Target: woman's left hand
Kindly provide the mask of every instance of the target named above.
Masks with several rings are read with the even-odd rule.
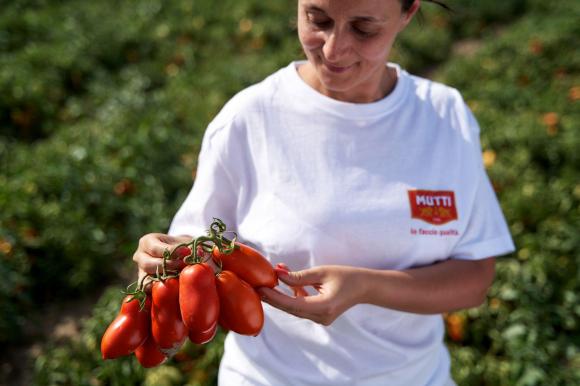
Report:
[[[359,303],[365,289],[364,282],[361,278],[363,271],[355,267],[326,265],[311,268],[300,271],[288,272],[284,269],[276,269],[279,279],[292,288],[299,289],[304,286],[311,286],[319,293],[311,296],[289,296],[277,290],[264,287],[258,290],[264,301],[272,306],[302,318],[306,318],[318,323],[328,326],[338,317],[348,309]]]

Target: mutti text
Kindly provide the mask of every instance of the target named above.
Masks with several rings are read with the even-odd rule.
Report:
[[[416,195],[415,199],[418,206],[453,207],[453,202],[452,197],[445,195]]]

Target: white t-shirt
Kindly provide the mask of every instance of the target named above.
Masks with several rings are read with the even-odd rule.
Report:
[[[449,258],[475,260],[510,253],[514,247],[500,208],[482,164],[478,124],[457,91],[441,84],[410,75],[392,63],[398,74],[397,86],[387,97],[374,103],[356,104],[337,101],[315,91],[300,78],[296,69],[300,62],[294,62],[260,82],[242,91],[230,100],[209,126],[204,137],[194,187],[171,223],[170,234],[202,235],[214,217],[220,218],[245,242],[257,248],[274,264],[284,261],[293,271],[328,264],[342,264],[378,269],[402,269],[430,264]],[[443,343],[444,327],[441,315],[419,315],[363,304],[353,306],[328,327],[298,318],[264,304],[265,326],[257,338],[228,334],[221,369],[220,384],[228,386],[236,376],[250,385],[355,385],[440,386],[449,379],[449,356]]]

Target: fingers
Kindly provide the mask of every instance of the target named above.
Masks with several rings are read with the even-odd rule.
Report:
[[[138,250],[133,254],[133,259],[137,264],[140,270],[148,274],[156,274],[157,270],[162,268],[162,264],[163,262],[162,257],[153,257],[146,253]],[[176,263],[173,261],[167,263],[167,267]]]
[[[276,268],[280,268],[286,271],[290,271],[290,268],[284,263],[278,263],[277,265],[276,263]]]
[[[274,269],[277,273],[278,277],[284,276],[288,275],[290,270],[288,266],[286,264],[282,263],[278,263]],[[290,286],[293,291],[294,295],[294,296],[298,297],[299,296],[308,296],[308,292],[305,290],[303,286]]]
[[[316,312],[311,302],[305,300],[305,297],[292,297],[285,294],[278,290],[265,287],[258,288],[258,289],[263,301],[275,307],[300,317],[306,317],[311,314]]]
[[[293,292],[295,297],[300,297],[309,296],[308,292],[303,287],[299,286],[301,287],[292,287]]]
[[[148,275],[144,270],[140,269],[139,268],[138,275],[138,283],[139,283],[143,282],[144,288],[144,289],[146,292],[150,292],[151,288],[151,284],[152,280],[150,276],[148,277],[143,281],[143,278]]]
[[[336,317],[334,310],[330,307],[323,295],[319,295],[302,297],[294,297],[288,296],[275,289],[271,289],[266,287],[262,287],[258,289],[263,301],[274,307],[299,317],[309,319],[324,325],[330,325]]]
[[[276,274],[277,273],[280,280],[286,284],[292,287],[311,286],[318,286],[321,282],[323,278],[323,272],[316,267],[303,270],[299,271],[290,271],[283,269],[281,265],[275,267]]]
[[[182,243],[191,241],[192,238],[188,236],[174,236],[158,233],[153,233],[143,236],[139,241],[138,247],[132,258],[137,264],[140,270],[148,274],[155,274],[158,269],[161,269],[163,261],[162,260],[164,252],[167,250],[171,252],[176,246]],[[177,269],[179,263],[175,260],[171,260],[167,262],[166,267],[170,269]]]
[[[181,243],[191,241],[191,237],[183,236],[172,236],[164,234],[155,233],[144,235],[139,241],[138,250],[146,253],[154,257],[162,257],[165,250],[172,251],[174,247]]]

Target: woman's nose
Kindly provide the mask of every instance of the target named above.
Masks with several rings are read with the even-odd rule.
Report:
[[[327,60],[334,63],[338,63],[348,52],[350,48],[350,40],[347,34],[335,28],[328,33],[326,40],[323,47],[323,54]]]

